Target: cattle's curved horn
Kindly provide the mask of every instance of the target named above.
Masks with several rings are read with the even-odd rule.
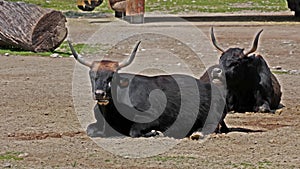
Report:
[[[86,61],[82,58],[83,57],[78,54],[77,53],[69,40],[67,41],[74,57],[78,62],[86,66],[91,67],[92,63]]]
[[[218,46],[214,35],[213,26],[211,29],[211,39],[214,46],[220,51],[224,53],[224,50]]]
[[[257,49],[259,37],[263,30],[264,29],[260,30],[257,34],[253,43],[252,49],[248,52],[244,55],[246,56],[256,51]]]
[[[134,59],[138,48],[141,42],[140,40],[136,45],[131,54],[128,60],[124,62],[119,65],[118,70],[129,65],[130,64],[131,64]]]

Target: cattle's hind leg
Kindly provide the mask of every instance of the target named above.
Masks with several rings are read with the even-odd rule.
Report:
[[[220,129],[220,133],[228,133],[230,131],[225,122],[224,120],[225,119],[221,120],[220,125],[221,126]]]
[[[86,130],[87,135],[91,137],[107,137],[118,136],[122,136],[122,134],[121,134],[116,131],[107,123],[102,114],[98,106],[99,105],[95,105],[94,110],[94,115],[97,121],[96,123],[89,124]]]

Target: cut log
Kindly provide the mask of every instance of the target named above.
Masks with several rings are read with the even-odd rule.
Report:
[[[126,12],[128,16],[144,15],[145,1],[146,0],[126,0],[127,4],[126,5]]]
[[[50,9],[45,9],[40,7],[36,5],[28,4],[21,2],[17,2],[17,3],[0,0],[0,47],[6,47],[19,48],[36,52],[52,51],[58,47],[63,41],[67,35],[67,29],[65,24],[66,20],[65,16],[61,12]]]

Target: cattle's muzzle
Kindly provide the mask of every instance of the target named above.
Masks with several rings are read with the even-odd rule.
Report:
[[[94,96],[96,97],[93,99],[97,100],[97,103],[102,106],[105,106],[109,104],[110,97],[108,96],[107,95],[105,91],[101,90],[96,90]]]

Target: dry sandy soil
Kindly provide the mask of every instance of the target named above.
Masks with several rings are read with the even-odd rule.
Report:
[[[226,48],[230,46],[238,46],[248,49],[251,45],[253,37],[258,30],[264,29],[258,53],[262,54],[268,62],[270,67],[280,66],[284,69],[294,71],[276,74],[281,84],[283,93],[282,102],[286,107],[274,114],[247,113],[243,114],[229,114],[226,118],[226,122],[233,131],[227,134],[210,135],[205,141],[177,140],[170,138],[121,138],[107,139],[103,138],[91,139],[85,133],[85,127],[90,123],[94,122],[92,108],[94,103],[88,90],[83,95],[89,98],[81,103],[77,103],[74,81],[73,72],[83,70],[83,77],[87,75],[87,70],[77,65],[73,58],[60,58],[25,56],[0,56],[0,93],[1,97],[0,104],[0,166],[10,168],[300,168],[300,76],[299,72],[300,56],[300,22],[287,15],[265,16],[245,16],[240,17],[228,16],[212,16],[185,18],[190,20],[192,25],[177,21],[174,27],[169,25],[173,23],[172,17],[161,18],[153,17],[146,18],[146,24],[130,26],[140,29],[151,26],[154,30],[163,27],[170,30],[178,28],[194,27],[208,37],[211,25],[214,25],[220,45]],[[174,68],[178,63],[173,63],[171,56],[175,55],[184,60],[195,73],[193,75],[199,77],[205,69],[202,64],[197,65],[191,56],[194,52],[177,46],[184,46],[177,40],[167,37],[147,34],[143,39],[144,44],[140,50],[141,58],[136,60],[136,65],[147,66],[151,63],[154,68],[160,69],[164,66]],[[69,37],[74,42],[85,42],[98,30],[106,24],[111,22],[111,18],[95,18],[93,19],[68,19]],[[130,151],[152,150],[163,147],[169,147],[158,155],[146,157],[142,154],[136,155],[142,158],[130,158]],[[109,52],[114,53],[129,53],[137,38],[135,37],[128,41],[129,48],[115,47]],[[159,50],[147,55],[148,48],[168,49],[162,52],[169,52],[170,56],[161,55]],[[205,62],[206,66],[217,62],[218,53],[212,48],[208,48],[214,56],[210,62]],[[113,149],[122,148],[119,154],[108,151],[106,145]],[[81,114],[80,106],[84,107],[85,114]],[[139,150],[130,149],[133,143]],[[158,46],[154,40],[156,38],[160,42]],[[87,77],[85,77],[87,88],[89,84]],[[110,57],[117,58],[117,56],[110,55]],[[111,47],[105,42],[107,48]],[[96,143],[100,143],[100,147]],[[157,142],[161,147],[157,146]]]

